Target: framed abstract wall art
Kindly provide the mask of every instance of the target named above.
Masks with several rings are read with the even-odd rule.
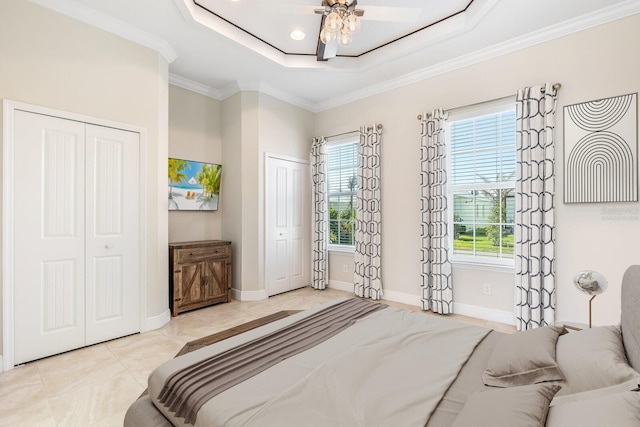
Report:
[[[564,203],[588,203],[633,202],[638,201],[638,116],[637,93],[624,95],[571,105],[564,106]]]
[[[214,211],[218,210],[222,166],[218,164],[200,162],[173,158],[168,158],[168,210],[183,210]]]

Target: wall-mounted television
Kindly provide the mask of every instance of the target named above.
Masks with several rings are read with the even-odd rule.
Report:
[[[191,211],[195,210],[200,211],[214,211],[218,210],[222,166],[218,164],[193,161],[174,158],[168,158],[168,209],[172,210]]]

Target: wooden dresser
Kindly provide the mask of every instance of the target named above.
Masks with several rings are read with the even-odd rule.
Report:
[[[231,242],[216,240],[173,243],[169,244],[169,298],[172,317],[182,312],[223,302],[229,302],[231,297]]]

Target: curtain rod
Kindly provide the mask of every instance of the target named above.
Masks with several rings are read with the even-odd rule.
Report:
[[[338,134],[325,137],[323,138],[328,139],[337,138],[343,136],[354,134],[359,134],[360,130],[353,130],[355,131],[351,131]],[[379,132],[383,129],[383,125],[379,123],[380,124],[376,124],[376,128]],[[371,130],[374,128],[371,126],[366,127],[367,130]]]
[[[355,131],[351,131],[333,135],[327,136],[323,138],[327,139],[336,138],[352,134],[359,134],[359,130],[353,130]]]
[[[506,100],[507,98],[511,98],[516,95],[508,95],[502,97],[496,98],[489,100],[452,108],[444,109],[444,112],[449,112],[465,108],[472,107],[484,104],[502,100]],[[555,91],[557,91],[563,86],[559,83],[556,83],[552,86]],[[546,91],[545,87],[542,87],[541,93],[545,93]],[[417,116],[418,120],[422,120],[422,114]],[[431,113],[426,113],[426,118],[431,117]]]

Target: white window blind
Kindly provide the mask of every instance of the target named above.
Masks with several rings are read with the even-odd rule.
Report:
[[[358,138],[352,136],[351,138],[341,139],[335,142],[328,140],[327,170],[328,169],[327,185],[329,209],[329,239],[330,249],[352,249],[354,245],[355,229],[355,218],[357,183],[357,170]]]
[[[447,136],[450,153],[449,219],[454,261],[466,261],[502,264],[513,264],[515,201],[515,102],[509,100],[483,108],[479,107],[458,116],[454,114],[449,115]]]

